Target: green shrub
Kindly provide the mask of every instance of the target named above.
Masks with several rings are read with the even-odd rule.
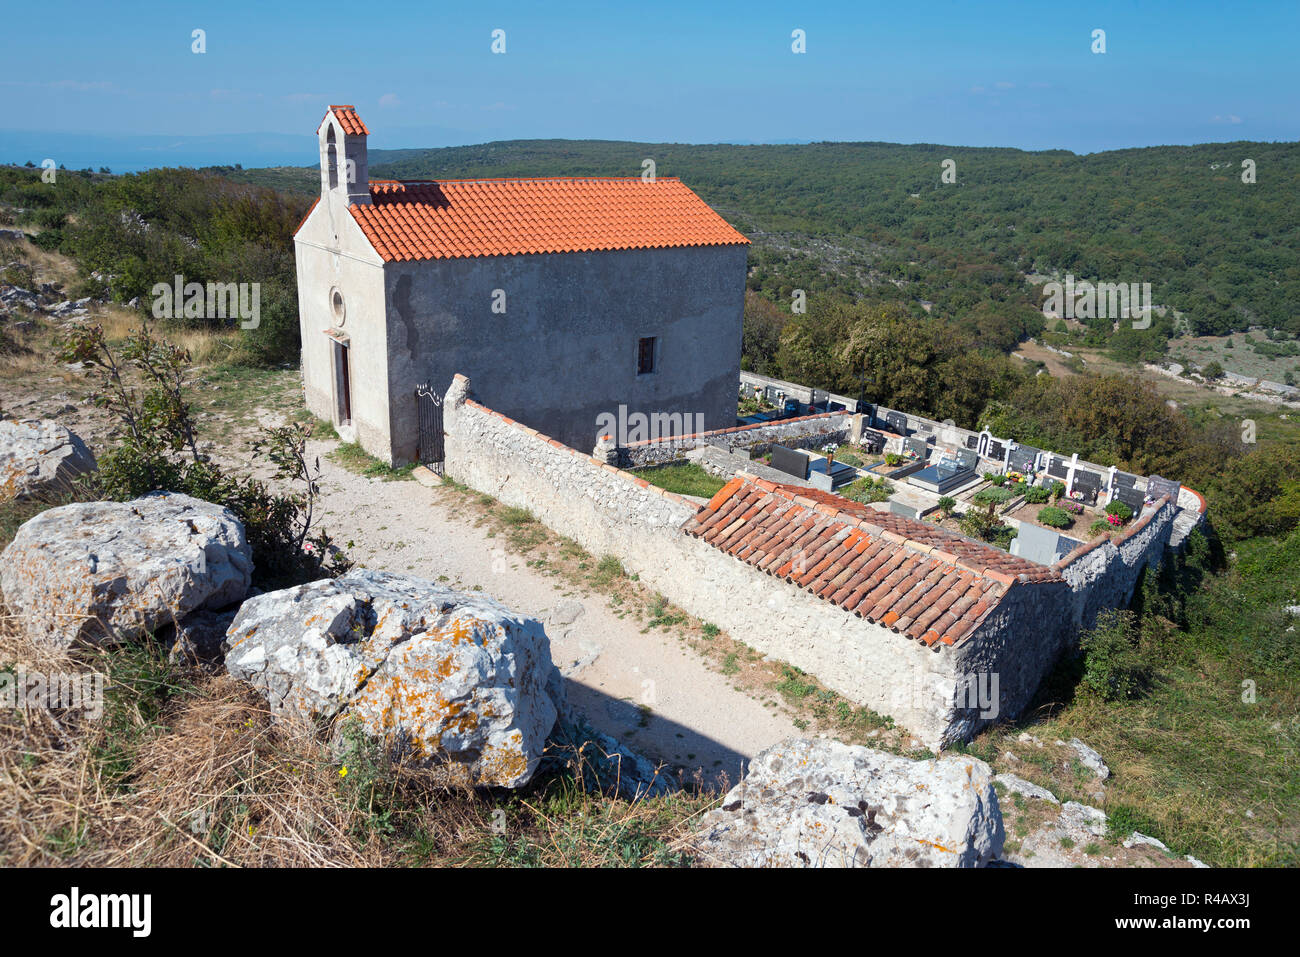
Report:
[[[1122,521],[1128,521],[1133,515],[1133,509],[1127,504],[1121,501],[1116,500],[1108,504],[1105,508],[1105,513],[1117,516]]]
[[[325,533],[314,526],[313,516],[319,499],[319,471],[307,463],[306,445],[312,427],[298,424],[264,430],[260,438],[252,443],[254,457],[274,467],[273,480],[298,491],[273,492],[267,484],[251,477],[232,475],[198,450],[198,427],[192,416],[185,386],[191,358],[187,352],[154,335],[146,322],[116,350],[108,344],[101,326],[77,327],[59,347],[61,362],[82,362],[99,380],[93,403],[108,411],[117,426],[121,443],[98,456],[99,470],[86,480],[100,497],[123,502],[156,491],[177,492],[229,508],[244,525],[254,560],[254,584],[265,589],[283,587],[345,572],[352,564]],[[124,384],[124,376],[133,368],[142,385],[137,389]]]
[[[1066,488],[1064,482],[1056,481],[1051,484],[1049,491],[1051,497],[1054,502],[1058,501],[1064,495]]]
[[[1080,645],[1084,654],[1083,687],[1106,701],[1119,701],[1137,697],[1150,677],[1150,670],[1138,649],[1139,635],[1134,614],[1126,610],[1108,609],[1099,614],[1095,627],[1082,636]]]
[[[1010,542],[1014,536],[1014,529],[1000,520],[996,514],[996,503],[989,503],[985,509],[975,508],[970,509],[960,518],[959,523],[962,532],[970,537],[994,544],[1002,548],[1009,548]]]
[[[1029,486],[1024,489],[1024,498],[1026,503],[1031,504],[1044,504],[1048,502],[1051,496],[1050,491],[1046,488],[1039,486]]]
[[[1074,521],[1073,517],[1065,510],[1052,506],[1047,506],[1039,510],[1036,518],[1039,523],[1053,528],[1064,529],[1071,527]]]
[[[857,480],[840,490],[837,494],[854,501],[866,504],[888,500],[894,490],[892,485],[884,479],[876,479],[864,477]]]
[[[956,505],[956,500],[949,496],[941,496],[937,503],[940,510],[946,515],[951,515]]]
[[[892,466],[900,465],[903,460],[900,454],[891,452],[885,455],[885,461],[887,465]]]

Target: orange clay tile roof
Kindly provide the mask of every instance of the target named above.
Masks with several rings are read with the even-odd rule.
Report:
[[[355,204],[349,209],[376,250],[387,262],[502,255],[743,244],[749,242],[677,178],[661,177],[650,183],[637,178],[555,178],[401,182],[371,181],[371,205]]]
[[[922,522],[878,511],[825,492],[761,480],[734,478],[684,526],[684,531],[750,565],[792,583],[852,613],[938,650],[966,639],[1016,583],[1062,581],[1059,572]]]
[[[369,130],[360,118],[352,105],[331,105],[327,111],[326,118],[331,114],[336,118],[344,133],[348,135],[369,135]]]

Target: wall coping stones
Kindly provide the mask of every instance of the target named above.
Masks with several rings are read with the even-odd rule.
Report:
[[[1077,547],[1051,566],[1052,570],[1059,572],[1099,547],[1107,543],[1118,545],[1128,540],[1140,531],[1171,502],[1170,496],[1164,494],[1150,510],[1145,512],[1128,527],[1113,536],[1103,534]]]
[[[700,506],[685,497],[653,485],[623,469],[600,461],[587,454],[574,449],[468,397],[470,386],[469,378],[459,373],[453,377],[452,385],[446,395],[452,399],[454,405],[468,405],[478,411],[492,415],[509,426],[579,459],[584,459],[634,484],[645,483],[639,487],[696,510]]]

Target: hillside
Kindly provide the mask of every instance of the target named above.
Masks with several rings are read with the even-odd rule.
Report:
[[[793,287],[834,292],[844,297],[933,302],[936,314],[951,316],[981,303],[1041,305],[1025,277],[1071,273],[1082,280],[1151,282],[1154,300],[1182,312],[1197,335],[1218,335],[1260,324],[1300,335],[1300,238],[1293,226],[1300,218],[1300,144],[1247,142],[1142,148],[1083,155],[1068,152],[873,143],[824,143],[770,146],[657,144],[607,141],[524,140],[452,148],[371,151],[372,178],[640,175],[644,158],[654,158],[657,174],[679,176],[755,242],[750,287],[776,299]],[[220,171],[232,179],[315,192],[315,168]],[[1256,163],[1257,183],[1241,182],[1241,162],[1248,158]],[[941,162],[955,160],[956,184],[940,183]]]

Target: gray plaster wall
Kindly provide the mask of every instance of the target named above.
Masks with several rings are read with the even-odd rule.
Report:
[[[575,448],[587,451],[596,445],[598,417],[603,413],[634,412],[701,414],[705,430],[734,426],[747,246],[722,246],[471,258],[386,264],[383,285],[389,306],[387,318],[389,444],[367,450],[390,461],[410,461],[418,452],[415,386],[428,380],[437,394],[448,388],[455,373],[469,375],[480,402]],[[637,376],[638,340],[657,336],[656,371]],[[505,293],[505,314],[493,313],[494,290]]]

